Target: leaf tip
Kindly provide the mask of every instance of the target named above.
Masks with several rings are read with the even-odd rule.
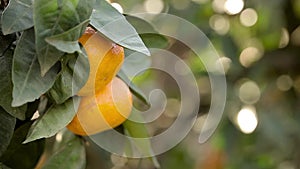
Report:
[[[32,141],[34,141],[30,138],[26,138],[26,140],[22,142],[22,144],[26,144]]]

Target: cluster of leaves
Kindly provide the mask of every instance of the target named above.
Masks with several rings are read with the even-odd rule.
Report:
[[[142,40],[135,29],[123,16],[104,0],[10,0],[9,5],[0,3],[5,8],[0,10],[1,14],[0,49],[0,72],[1,80],[0,92],[2,96],[0,100],[0,137],[1,141],[0,148],[0,168],[33,168],[41,156],[46,138],[53,136],[63,129],[73,118],[76,113],[80,100],[76,95],[77,91],[84,85],[89,73],[89,65],[86,54],[77,41],[89,24],[105,36],[130,51],[136,51],[147,55],[151,55],[143,41],[147,42],[151,43],[152,36],[145,36]],[[62,168],[85,168],[85,155],[84,144],[79,137],[72,135],[65,138],[57,152],[48,161],[43,168],[57,168],[60,164],[68,165]],[[131,137],[138,137],[147,135],[144,127],[136,127],[141,124],[127,121],[125,127]],[[139,89],[133,85],[122,70],[119,75],[130,87],[133,93],[147,104],[147,99]],[[137,143],[137,146],[141,145],[143,153],[149,153],[151,148],[149,143]],[[130,17],[132,24],[148,24],[136,18]],[[32,118],[35,112],[39,113],[40,117],[36,119]],[[163,44],[167,42],[161,36]],[[137,128],[141,130],[136,132]]]

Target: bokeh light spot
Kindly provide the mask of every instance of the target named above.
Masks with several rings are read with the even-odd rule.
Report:
[[[163,8],[164,8],[164,4],[162,0],[147,0],[144,2],[144,6],[147,12],[152,13],[158,13],[162,12]]]
[[[286,75],[282,75],[278,77],[276,81],[276,84],[279,90],[284,91],[286,91],[290,89],[293,85],[293,81],[290,76]]]
[[[209,24],[211,28],[217,32],[218,34],[223,35],[227,33],[228,33],[228,32],[230,28],[230,24],[227,18],[221,15],[216,14],[216,15],[211,16],[209,20]]]
[[[282,28],[281,36],[279,44],[279,48],[283,48],[287,46],[289,42],[289,38],[290,39],[288,30],[286,28]]]
[[[212,5],[213,10],[218,13],[224,13],[224,5],[226,1],[227,0],[213,0]]]
[[[245,82],[240,86],[239,91],[239,97],[241,101],[247,104],[253,104],[255,103],[260,99],[261,93],[260,89],[257,84],[253,81],[249,81],[251,80]]]
[[[249,27],[255,25],[255,24],[257,21],[258,17],[257,13],[254,9],[250,8],[246,8],[248,9],[243,10],[241,14],[240,15],[240,20],[241,24],[247,27]]]
[[[249,106],[245,107],[243,107],[239,112],[237,116],[237,122],[241,131],[246,134],[249,134],[253,132],[256,128],[258,124],[258,119],[257,119],[255,107]]]
[[[240,55],[239,60],[242,66],[243,65],[245,67],[250,67],[253,63],[257,61],[262,57],[263,53],[264,52],[261,52],[258,48],[254,47],[248,47],[246,48],[242,51]]]
[[[227,0],[224,5],[225,12],[230,15],[234,15],[237,14],[242,11],[242,10],[244,6],[244,1],[242,0]]]
[[[300,46],[300,26],[299,26],[292,32],[291,37],[291,42],[295,45]]]
[[[219,72],[223,72],[223,70],[226,74],[227,73],[231,65],[232,61],[230,58],[226,57],[220,57],[217,61],[217,67],[218,65],[220,70],[222,70]],[[222,66],[219,66],[220,64]]]

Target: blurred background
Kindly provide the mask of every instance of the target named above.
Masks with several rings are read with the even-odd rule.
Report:
[[[186,62],[192,70],[196,78],[201,96],[199,114],[195,124],[186,138],[179,144],[168,152],[162,154],[157,157],[162,169],[300,169],[300,46],[300,0],[153,0],[111,0],[112,5],[120,11],[126,14],[143,12],[158,13],[169,13],[185,19],[194,24],[207,35],[221,57],[220,61],[223,65],[226,72],[227,86],[227,100],[225,110],[221,122],[212,137],[204,144],[198,144],[198,137],[210,106],[211,93],[209,79],[206,71],[196,57],[185,45],[173,40],[166,48],[174,53]],[[179,92],[175,82],[165,74],[148,71],[135,80],[139,87],[144,88],[154,89],[158,86],[163,89],[168,97],[167,109],[156,121],[146,125],[151,136],[160,133],[169,127],[176,118],[180,105]],[[88,161],[88,168],[99,168],[100,164],[102,168],[123,169],[153,169],[152,161],[145,159],[127,159],[109,154],[103,150],[94,148],[90,145]],[[99,154],[104,157],[99,161]]]

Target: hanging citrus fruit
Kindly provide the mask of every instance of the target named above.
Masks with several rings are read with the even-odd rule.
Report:
[[[116,77],[110,82],[110,83],[101,90],[96,92],[95,95],[88,96],[82,97],[77,113],[73,120],[68,124],[67,128],[74,133],[80,135],[90,135],[113,128],[123,123],[127,119],[130,114],[132,106],[132,96],[128,87],[123,81]]]
[[[115,76],[119,70],[124,60],[124,48],[115,44],[98,33],[92,28],[88,27],[85,32],[80,38],[79,41],[83,46],[87,54],[90,66],[90,71],[88,79],[84,86],[79,90],[78,95],[83,96],[92,95],[93,93],[98,91],[105,87]]]

